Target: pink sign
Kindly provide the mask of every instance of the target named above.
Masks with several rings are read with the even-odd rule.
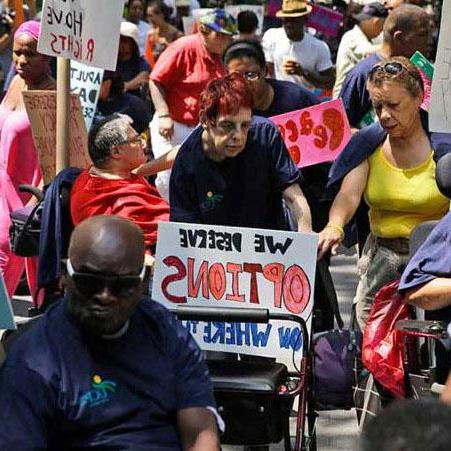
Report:
[[[308,19],[307,26],[313,28],[327,36],[332,37],[336,37],[342,25],[343,21],[343,16],[342,14],[331,9],[313,4],[311,13],[309,14]]]
[[[431,87],[431,80],[430,80],[422,69],[418,69],[423,81],[424,87],[424,91],[423,104],[422,102],[421,108],[427,111],[429,110],[430,101]]]
[[[337,99],[300,110],[272,117],[270,119],[279,129],[292,158],[298,167],[304,167],[324,162],[335,160],[351,138],[351,132],[346,114],[341,99]]]

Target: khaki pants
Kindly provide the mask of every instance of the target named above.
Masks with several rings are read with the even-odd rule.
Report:
[[[367,239],[360,259],[358,263],[358,273],[360,277],[354,301],[356,304],[356,317],[359,327],[363,332],[371,308],[374,297],[378,290],[391,281],[399,279],[406,264],[409,256],[408,247],[408,240],[399,238],[391,239],[380,239],[370,234]]]

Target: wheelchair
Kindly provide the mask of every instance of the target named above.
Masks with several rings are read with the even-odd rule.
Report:
[[[407,396],[417,399],[427,397],[436,397],[442,392],[447,375],[450,368],[449,352],[442,343],[449,338],[446,322],[440,321],[440,310],[435,312],[425,312],[425,319],[419,319],[419,309],[413,315],[414,319],[398,321],[395,326],[402,336],[403,340],[403,355],[405,378],[405,384],[407,391]],[[437,185],[444,195],[451,198],[451,153],[448,153],[438,161],[436,170]],[[417,226],[412,232],[409,240],[411,257],[416,252],[432,230],[438,221],[428,221]]]
[[[267,359],[263,361],[231,360],[207,360],[219,413],[225,421],[226,429],[221,439],[221,444],[232,445],[244,445],[250,449],[284,441],[284,451],[316,451],[315,412],[311,387],[312,373],[312,363],[310,357],[310,341],[306,324],[303,319],[295,315],[279,313],[270,313],[267,309],[257,308],[219,308],[179,305],[174,311],[179,320],[189,320],[266,323],[272,320],[296,322],[300,329],[303,342],[302,355],[295,371],[288,371],[286,365]],[[294,446],[292,446],[290,435],[290,416],[295,400],[297,400],[296,429]]]

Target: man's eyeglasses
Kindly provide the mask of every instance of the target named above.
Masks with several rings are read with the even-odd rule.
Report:
[[[146,266],[144,265],[139,275],[122,275],[108,276],[92,273],[87,273],[75,271],[69,259],[67,259],[66,267],[67,269],[67,273],[74,282],[78,290],[85,295],[90,296],[97,294],[107,286],[114,295],[126,295],[135,289],[138,285],[142,283],[145,277],[146,271]]]
[[[135,137],[125,141],[118,145],[124,146],[122,145],[129,145],[142,144],[143,142],[143,138],[139,135],[138,135]]]

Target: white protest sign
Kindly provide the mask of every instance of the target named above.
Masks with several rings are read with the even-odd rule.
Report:
[[[307,328],[311,330],[311,323],[317,250],[317,235],[257,229],[159,222],[156,261],[152,292],[152,298],[173,310],[179,305],[246,308],[266,308],[273,312],[300,315],[307,323]],[[301,332],[296,322],[274,321],[268,324],[183,321],[202,349],[274,357],[293,368],[293,354],[299,357],[303,343]]]
[[[115,71],[119,45],[119,34],[123,8],[123,0],[45,0],[42,9],[41,31],[38,43],[38,51],[44,54],[71,59],[93,66]]]
[[[232,15],[237,20],[238,14],[242,11],[251,11],[255,13],[258,19],[258,23],[257,34],[261,35],[263,30],[264,10],[264,5],[251,5],[242,4],[238,5],[225,5],[225,11]]]
[[[451,0],[443,0],[440,30],[437,53],[432,81],[429,112],[429,131],[451,133],[451,47],[449,39],[451,32]]]
[[[71,74],[70,79],[71,93],[77,94],[79,96],[82,108],[84,118],[87,130],[89,130],[92,124],[99,96],[104,70],[86,65],[75,61],[71,61]]]

